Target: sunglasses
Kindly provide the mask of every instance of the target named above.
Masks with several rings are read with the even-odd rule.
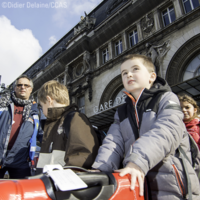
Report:
[[[32,87],[30,85],[26,84],[17,84],[16,86],[19,88],[23,86],[26,88]]]

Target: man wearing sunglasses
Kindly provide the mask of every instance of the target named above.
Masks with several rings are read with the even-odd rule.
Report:
[[[25,178],[26,176],[30,176],[30,169],[29,165],[30,161],[34,156],[34,152],[36,148],[36,136],[42,136],[42,131],[39,127],[39,112],[36,103],[31,95],[33,88],[33,83],[31,79],[25,75],[21,75],[14,83],[14,91],[3,96],[0,100],[0,178],[3,178],[6,171],[9,171],[10,178],[15,179]]]

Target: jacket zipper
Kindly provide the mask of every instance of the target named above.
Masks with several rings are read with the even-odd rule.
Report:
[[[185,188],[182,181],[178,171],[175,165],[172,165],[174,169],[177,181],[180,189],[183,196],[184,198],[186,195]]]

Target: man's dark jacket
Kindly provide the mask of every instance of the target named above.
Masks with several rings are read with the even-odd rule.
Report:
[[[0,164],[1,168],[5,167],[16,168],[28,168],[29,166],[29,160],[30,140],[34,131],[34,126],[35,126],[34,122],[33,115],[39,115],[37,105],[35,102],[33,102],[29,116],[28,120],[24,121],[21,126],[20,129],[18,136],[11,150],[7,151],[7,149],[4,145],[9,141],[10,135],[14,114],[14,103],[11,103],[8,107],[2,108],[0,108],[1,113],[0,118]],[[42,128],[38,130],[38,136],[43,134]]]

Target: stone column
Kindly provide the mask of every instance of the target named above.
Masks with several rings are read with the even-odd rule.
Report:
[[[67,74],[65,70],[64,75],[64,84],[66,87],[67,81]]]
[[[161,29],[161,26],[159,18],[159,11],[156,9],[153,14],[154,18],[155,30],[157,31]]]
[[[142,30],[141,27],[140,22],[141,21],[137,22],[137,29],[138,37],[138,41],[139,43],[142,39],[143,40]]]
[[[127,50],[127,38],[126,33],[127,32],[123,31],[122,36],[122,41],[123,51]]]
[[[109,58],[110,61],[113,57],[113,51],[112,44],[111,40],[108,44]]]
[[[171,0],[173,3],[176,17],[176,19],[180,18],[183,14],[179,1],[180,0]]]
[[[65,66],[64,79],[66,87],[70,82],[71,80],[71,78],[69,74],[69,70],[68,72],[69,68],[69,65],[68,64],[66,65]]]
[[[96,51],[96,67],[97,69],[100,65],[100,52],[99,47]]]

